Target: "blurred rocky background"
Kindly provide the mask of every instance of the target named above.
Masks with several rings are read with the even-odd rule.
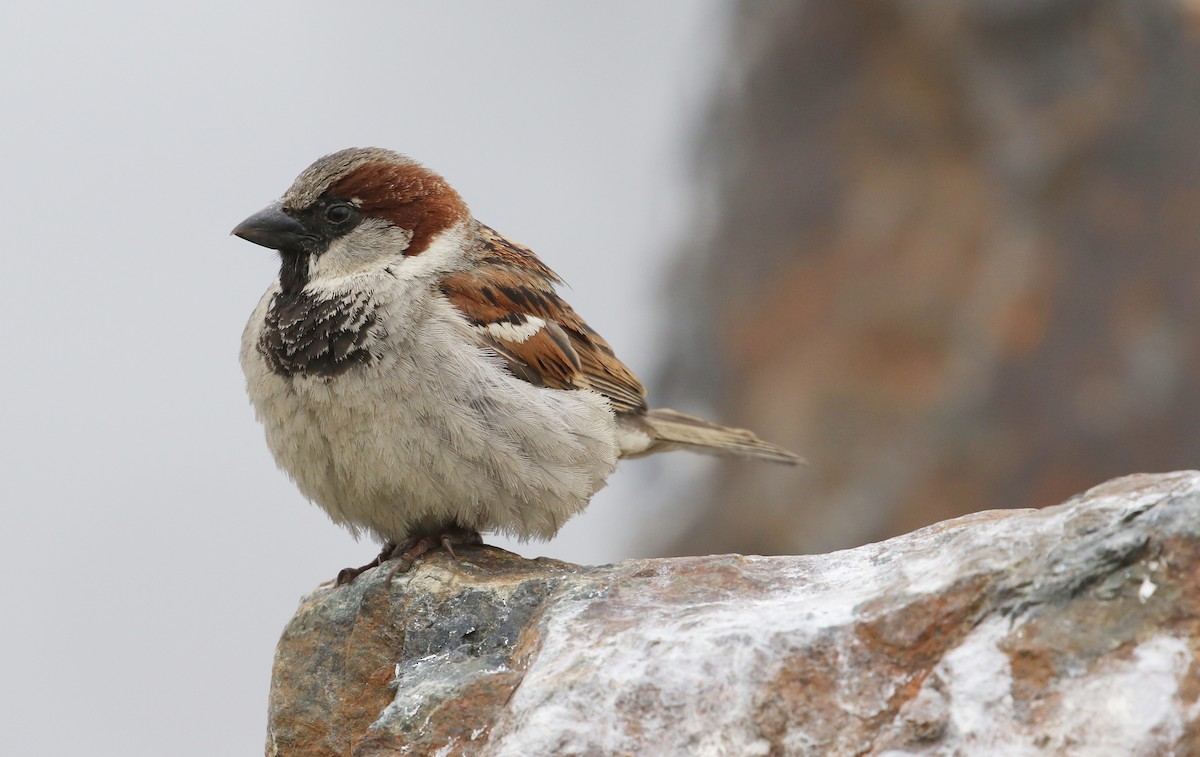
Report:
[[[1200,467],[1200,35],[1195,2],[994,0],[787,2],[745,0],[737,5],[728,55],[699,149],[699,223],[679,254],[670,294],[667,368],[652,392],[659,404],[708,413],[799,451],[811,462],[804,473],[736,462],[714,462],[706,485],[688,490],[676,512],[698,514],[658,549],[663,554],[815,552],[868,542],[972,510],[1048,505],[1119,474]]]

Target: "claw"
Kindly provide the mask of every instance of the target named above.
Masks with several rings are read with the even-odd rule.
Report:
[[[478,545],[483,543],[481,535],[472,529],[452,528],[437,536],[410,537],[393,549],[391,556],[397,563],[388,573],[387,580],[389,584],[396,574],[409,571],[420,557],[440,546],[448,552],[454,560],[458,557],[453,545]]]
[[[398,546],[390,542],[385,544],[379,555],[378,555],[370,562],[362,566],[355,568],[348,567],[339,571],[335,580],[335,586],[339,587],[351,583],[360,575],[366,571],[379,566],[387,559]]]
[[[429,535],[417,537],[410,537],[398,543],[387,542],[377,557],[369,563],[357,568],[346,568],[339,572],[335,580],[335,586],[343,586],[352,582],[365,571],[381,566],[384,562],[395,561],[394,565],[388,571],[386,580],[389,585],[397,574],[408,572],[420,557],[439,547],[447,551],[453,559],[458,558],[454,545],[479,545],[483,543],[481,535],[472,529],[450,528],[437,536]]]
[[[391,557],[397,562],[388,572],[386,580],[389,586],[396,574],[408,572],[413,566],[416,560],[439,544],[439,540],[429,536],[414,539],[408,539],[396,546]]]

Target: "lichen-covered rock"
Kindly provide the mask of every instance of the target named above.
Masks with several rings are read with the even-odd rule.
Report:
[[[1200,472],[1119,478],[1053,509],[978,513],[884,542],[826,555],[772,558],[732,556],[634,561],[594,568],[523,558],[490,548],[432,556],[389,586],[378,568],[343,588],[323,587],[304,599],[278,647],[270,700],[268,755],[605,755],[1200,754],[1200,672],[1193,661],[1200,638]]]

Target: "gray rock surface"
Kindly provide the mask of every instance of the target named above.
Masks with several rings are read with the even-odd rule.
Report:
[[[632,561],[597,568],[528,559],[490,548],[431,557],[389,585],[378,568],[346,588],[322,587],[304,599],[279,644],[271,690],[267,755],[778,755],[1112,755],[1200,754],[1200,674],[1194,662],[1200,631],[1200,472],[1119,478],[1048,510],[991,511],[948,521],[888,541],[824,555],[791,557],[724,556]]]

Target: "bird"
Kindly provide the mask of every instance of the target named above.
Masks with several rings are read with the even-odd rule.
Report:
[[[356,537],[366,532],[384,545],[378,556],[364,567],[341,570],[336,583],[347,583],[366,570],[396,559],[390,578],[431,550],[481,543],[481,532],[499,533],[522,539],[551,539],[567,520],[582,511],[623,459],[680,449],[796,465],[800,457],[753,434],[669,409],[650,409],[644,385],[556,291],[562,280],[531,250],[476,220],[461,197],[443,177],[401,153],[375,147],[345,149],[322,157],[302,171],[280,199],[236,225],[231,234],[279,253],[279,274],[260,299],[242,334],[240,359],[250,400],[276,462],[305,496]]]

